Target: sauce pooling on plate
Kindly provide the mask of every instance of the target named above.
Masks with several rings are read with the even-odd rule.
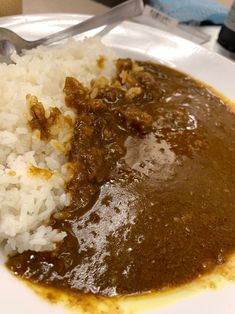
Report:
[[[118,59],[117,64],[117,76],[110,85],[103,77],[91,83],[91,88],[86,88],[74,78],[67,77],[64,90],[66,104],[77,112],[70,152],[66,155],[73,171],[72,177],[65,188],[71,195],[71,204],[60,212],[51,217],[50,223],[53,227],[67,232],[67,236],[55,251],[38,253],[30,251],[9,258],[7,265],[15,274],[35,283],[60,289],[111,296],[142,293],[160,290],[187,283],[200,276],[213,270],[216,266],[224,263],[235,250],[235,116],[227,106],[204,86],[186,75],[164,66],[147,62],[134,62],[128,59]]]

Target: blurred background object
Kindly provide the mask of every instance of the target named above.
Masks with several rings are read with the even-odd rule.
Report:
[[[96,0],[96,1],[101,3],[105,5],[110,7],[115,6],[118,4],[119,4],[125,1],[126,0]]]
[[[22,0],[0,0],[0,16],[4,16],[20,14],[22,13]]]
[[[213,24],[218,25],[222,25],[228,13],[228,8],[224,5],[215,0],[149,0],[150,5],[157,8],[163,12],[175,18],[182,23],[194,25],[209,25]]]
[[[223,25],[219,34],[218,41],[220,44],[228,50],[234,52],[235,52],[235,0],[234,0],[233,4],[225,21],[224,25]]]

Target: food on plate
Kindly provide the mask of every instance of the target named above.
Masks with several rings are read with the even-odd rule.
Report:
[[[79,44],[71,40],[66,46],[50,49],[43,47],[29,51],[22,57],[14,56],[15,65],[0,64],[0,71],[4,76],[0,84],[0,198],[1,202],[0,219],[0,242],[4,247],[4,253],[9,254],[31,250],[41,251],[55,248],[56,242],[62,240],[66,234],[62,231],[57,231],[45,223],[53,212],[61,209],[69,203],[69,197],[64,188],[64,182],[67,172],[67,163],[65,154],[72,130],[72,122],[75,117],[74,112],[65,105],[63,90],[65,76],[73,76],[86,85],[93,79],[101,75],[109,78],[115,74],[114,53],[102,45],[98,39],[91,39]],[[36,122],[44,123],[41,118],[38,122],[37,115],[46,115],[48,125],[44,125],[43,132],[39,133]],[[51,174],[50,178],[45,178],[40,169],[44,169]],[[101,58],[102,53],[104,67],[97,66],[97,60]],[[48,127],[53,124],[50,137]]]
[[[235,205],[233,198],[235,191],[235,117],[231,108],[227,105],[207,87],[187,75],[162,65],[150,62],[119,59],[95,38],[79,44],[72,42],[63,48],[40,48],[21,58],[17,57],[17,64],[12,72],[28,66],[21,83],[21,73],[18,84],[22,86],[21,95],[27,94],[26,101],[15,107],[9,106],[7,113],[17,111],[20,118],[7,131],[18,138],[15,146],[10,146],[10,162],[7,154],[2,163],[6,187],[4,193],[18,193],[20,200],[1,208],[0,229],[5,250],[9,255],[7,266],[14,274],[35,283],[65,291],[99,294],[107,296],[130,295],[161,290],[187,283],[211,271],[228,260],[235,250]],[[15,219],[15,233],[3,227],[9,219]],[[24,148],[21,143],[24,139],[28,141]],[[17,128],[24,129],[23,133],[16,132]],[[36,63],[38,72],[33,74]]]

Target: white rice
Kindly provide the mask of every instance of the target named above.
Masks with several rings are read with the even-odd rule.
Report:
[[[114,60],[116,55],[102,44],[98,38],[92,38],[80,43],[71,40],[61,47],[46,48],[42,47],[29,51],[22,57],[14,56],[15,65],[0,64],[1,79],[0,84],[0,243],[3,247],[6,254],[28,250],[42,251],[55,249],[55,242],[62,240],[67,234],[53,229],[47,225],[48,219],[55,210],[59,210],[69,203],[69,196],[64,192],[65,157],[63,153],[55,149],[52,141],[48,143],[39,139],[36,132],[32,132],[28,124],[29,112],[29,107],[26,102],[26,95],[30,94],[36,96],[46,109],[57,106],[65,116],[75,117],[73,111],[65,106],[64,101],[63,87],[66,76],[73,76],[86,85],[94,78],[103,75],[111,79],[115,72]],[[39,175],[31,176],[28,169],[32,166],[50,170],[54,173],[49,180]],[[103,70],[97,66],[97,60],[102,55],[106,59]],[[64,135],[62,128],[58,135],[58,142]]]

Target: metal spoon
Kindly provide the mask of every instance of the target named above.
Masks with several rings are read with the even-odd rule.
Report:
[[[34,41],[28,41],[24,39],[18,35],[14,32],[8,29],[0,27],[0,62],[12,63],[11,59],[11,55],[15,52],[21,54],[23,50],[31,49],[36,47],[40,45],[49,45],[55,42],[60,41],[67,38],[87,31],[104,25],[109,25],[115,23],[120,22],[126,19],[138,16],[143,12],[144,7],[143,0],[129,0],[111,9],[103,14],[95,16],[80,23],[70,27],[64,30]]]

